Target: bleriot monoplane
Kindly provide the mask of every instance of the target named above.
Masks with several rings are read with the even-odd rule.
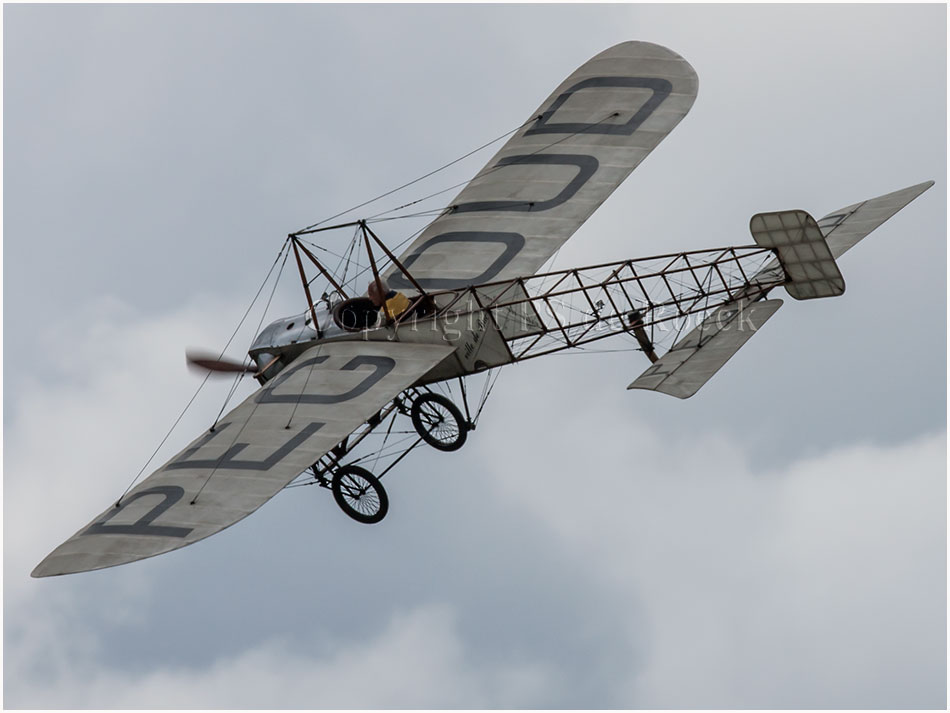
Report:
[[[307,302],[301,314],[271,323],[251,344],[248,364],[192,355],[191,363],[209,370],[251,374],[261,388],[45,558],[32,573],[36,577],[88,571],[135,561],[192,544],[241,520],[286,487],[313,485],[329,489],[345,513],[361,523],[378,523],[388,511],[388,497],[379,480],[420,443],[448,452],[461,447],[475,424],[499,367],[616,336],[643,353],[650,364],[629,386],[688,399],[784,304],[769,294],[779,286],[797,300],[838,296],[846,287],[836,259],[933,184],[926,182],[842,208],[817,220],[800,209],[753,215],[750,244],[539,272],[563,244],[684,117],[697,97],[698,77],[686,60],[664,47],[642,42],[625,42],[596,55],[566,79],[461,192],[397,256],[378,235],[370,219],[304,229],[288,236],[282,254],[293,253]],[[317,256],[334,234],[350,236],[335,269]],[[485,379],[481,400],[469,400],[468,378]]]

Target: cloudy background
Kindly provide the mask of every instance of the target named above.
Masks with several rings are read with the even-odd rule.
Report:
[[[946,708],[946,7],[930,6],[9,6],[4,19],[4,707],[697,707]],[[30,569],[126,487],[201,381],[183,367],[185,346],[222,347],[289,233],[426,172],[515,127],[577,66],[604,48],[629,38],[658,42],[682,54],[700,74],[700,95],[689,116],[560,252],[558,267],[749,241],[748,218],[757,211],[802,208],[816,215],[931,178],[937,185],[841,260],[849,291],[841,298],[787,305],[700,394],[687,402],[623,388],[648,365],[641,354],[563,355],[506,368],[470,442],[459,453],[415,452],[387,481],[392,511],[379,526],[361,526],[342,515],[327,492],[308,488],[282,493],[253,516],[213,538],[162,557],[95,573],[32,581]],[[207,388],[157,459],[161,463],[215,417],[228,384]],[[406,195],[407,200],[470,177],[491,154],[481,154]],[[276,296],[272,316],[302,310],[300,291],[291,281]],[[393,223],[383,237],[399,243],[409,230]],[[245,333],[229,353],[238,359],[252,335]]]

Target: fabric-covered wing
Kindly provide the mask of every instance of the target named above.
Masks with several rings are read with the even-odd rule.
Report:
[[[816,223],[824,236],[832,257],[836,259],[853,247],[860,241],[933,185],[933,180],[921,183],[839,209],[819,219]],[[770,261],[750,279],[754,283],[769,283],[782,278],[783,272],[780,261],[776,258]]]
[[[220,421],[214,432],[206,432],[170,461],[45,558],[31,574],[36,577],[73,573],[118,565],[177,549],[212,535],[252,513],[393,398],[453,351],[450,346],[358,341],[329,343],[312,347]]]
[[[840,256],[933,185],[934,181],[927,181],[922,183],[852,205],[843,208],[821,218],[818,222],[834,258]]]
[[[697,97],[698,79],[692,67],[679,55],[659,45],[636,41],[619,44],[593,57],[566,79],[447,208],[399,258],[424,289],[449,289],[534,274],[684,117]],[[392,269],[388,276],[391,287],[411,290],[412,286],[400,272]]]
[[[783,304],[782,300],[755,301],[748,298],[724,304],[681,339],[664,355],[627,387],[657,391],[683,399],[691,397],[716,374]]]

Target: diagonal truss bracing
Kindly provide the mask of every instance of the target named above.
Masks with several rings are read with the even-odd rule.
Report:
[[[575,347],[618,334],[639,334],[640,347],[650,355],[656,346],[669,346],[691,321],[700,321],[707,312],[739,297],[755,297],[785,282],[782,273],[758,273],[775,256],[772,250],[755,246],[692,251],[543,273],[527,277],[428,294],[438,307],[438,314],[487,312],[507,343],[514,362]]]

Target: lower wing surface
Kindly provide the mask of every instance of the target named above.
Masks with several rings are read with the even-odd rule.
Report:
[[[782,300],[755,301],[746,298],[733,302],[727,302],[681,339],[664,355],[627,387],[657,391],[683,399],[691,397],[732,357],[783,304]]]
[[[314,346],[218,422],[214,430],[204,434],[47,556],[31,574],[36,577],[73,573],[118,565],[177,549],[212,535],[252,513],[391,400],[453,351],[450,346],[368,342],[338,342]]]

